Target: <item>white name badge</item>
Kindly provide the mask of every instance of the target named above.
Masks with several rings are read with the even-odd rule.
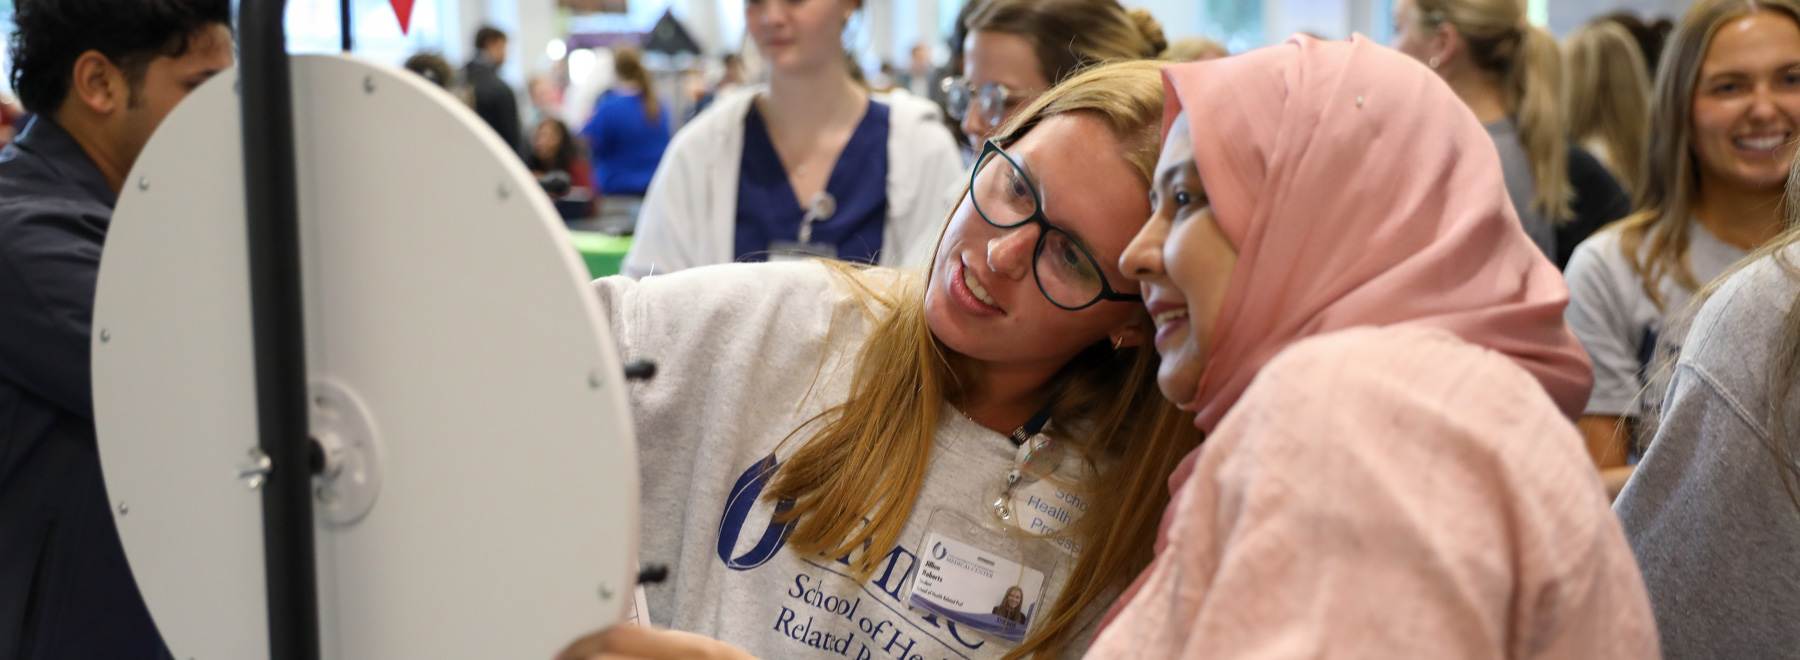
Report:
[[[941,533],[927,533],[921,565],[910,591],[909,605],[935,613],[970,628],[1016,643],[1024,638],[1035,616],[1043,610],[1045,574],[999,554],[982,550]]]

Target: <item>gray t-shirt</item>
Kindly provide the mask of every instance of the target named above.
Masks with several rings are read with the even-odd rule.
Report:
[[[1014,447],[1006,437],[973,423],[946,404],[941,412],[925,480],[896,546],[876,550],[885,556],[868,582],[853,580],[847,561],[803,556],[787,546],[787,529],[773,521],[775,507],[760,497],[771,476],[764,461],[788,459],[807,435],[780,445],[796,427],[847,398],[856,357],[875,321],[826,265],[810,262],[717,265],[646,278],[608,277],[594,283],[622,360],[652,359],[659,367],[653,380],[632,385],[630,394],[641,469],[641,560],[670,566],[670,581],[647,588],[648,618],[655,624],[727,641],[765,659],[985,659],[1002,657],[1010,645],[907,606],[911,578],[921,568],[921,543],[932,512],[953,509],[979,521],[993,522],[984,497],[1014,465]],[[1022,528],[1059,528],[1075,519],[1086,504],[1043,481],[1031,486],[1035,499],[1019,497]],[[1034,612],[1034,623],[1054,602],[1074,558],[1069,554],[1059,564]],[[1102,612],[1097,607],[1065,656],[1080,657]],[[866,270],[877,283],[897,277],[896,270]]]
[[[1800,286],[1767,257],[1735,275],[1701,308],[1685,340],[1652,443],[1615,505],[1648,587],[1666,658],[1792,658],[1800,653],[1800,513],[1788,496],[1770,448],[1768,370],[1776,360],[1772,345]],[[1800,410],[1800,389],[1793,390],[1786,403],[1789,413]],[[1800,415],[1788,414],[1786,425],[1800,430]],[[1793,452],[1794,437],[1778,438],[1786,452]],[[1787,259],[1800,259],[1800,249],[1789,248]]]
[[[1536,193],[1535,182],[1530,162],[1513,121],[1508,118],[1484,125],[1499,152],[1506,187],[1510,199],[1528,236],[1547,257],[1554,259],[1556,254],[1556,238],[1554,225],[1533,203]]]
[[[1637,416],[1641,410],[1636,397],[1645,384],[1645,366],[1652,362],[1657,339],[1669,318],[1681,312],[1693,294],[1667,276],[1657,285],[1664,305],[1660,309],[1650,300],[1621,248],[1619,231],[1611,229],[1596,234],[1578,246],[1564,274],[1572,297],[1565,313],[1566,321],[1585,347],[1593,364],[1595,384],[1584,414],[1615,416]],[[1696,221],[1688,223],[1688,263],[1696,280],[1705,285],[1747,254],[1746,250],[1721,242]]]

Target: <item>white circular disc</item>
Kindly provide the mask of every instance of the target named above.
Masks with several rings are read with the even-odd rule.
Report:
[[[364,518],[343,526],[316,525],[323,647],[327,658],[547,658],[577,634],[616,621],[630,598],[637,542],[636,459],[620,364],[583,268],[548,200],[509,149],[458,100],[409,73],[339,56],[299,56],[292,58],[309,376],[341,384],[362,401],[382,444],[380,495]],[[257,439],[245,236],[241,129],[234,69],[200,88],[169,117],[136,162],[112,221],[97,290],[93,363],[96,414],[103,467],[128,559],[162,634],[178,658],[237,659],[268,657],[260,497],[237,477]]]

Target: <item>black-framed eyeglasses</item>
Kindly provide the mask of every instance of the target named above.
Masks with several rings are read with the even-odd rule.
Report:
[[[942,78],[940,89],[944,92],[946,108],[953,119],[962,123],[971,111],[976,112],[980,122],[991,128],[999,126],[1005,115],[1009,103],[1013,101],[1028,101],[1042,92],[1024,92],[1012,89],[1000,83],[988,83],[977,85],[960,76]]]
[[[1042,193],[1025,169],[993,140],[988,139],[972,173],[970,192],[976,211],[988,224],[1008,230],[1030,223],[1039,226],[1040,234],[1033,252],[1033,272],[1040,290],[1054,305],[1067,310],[1081,310],[1102,301],[1142,302],[1140,295],[1120,293],[1111,287],[1098,260],[1074,235],[1048,222],[1042,210]]]

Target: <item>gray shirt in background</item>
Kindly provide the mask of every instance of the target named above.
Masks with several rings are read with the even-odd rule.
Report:
[[[1575,247],[1602,227],[1627,215],[1631,209],[1630,199],[1610,172],[1589,152],[1574,143],[1567,144],[1567,175],[1571,193],[1570,204],[1571,217],[1561,224],[1550,221],[1533,203],[1537,192],[1531,164],[1512,120],[1502,120],[1485,126],[1501,158],[1503,175],[1510,200],[1528,237],[1559,269],[1565,267]]]
[[[1648,587],[1666,658],[1792,658],[1800,653],[1800,513],[1784,488],[1776,461],[1769,448],[1768,368],[1775,362],[1773,343],[1799,287],[1771,258],[1764,258],[1729,279],[1698,313],[1677,363],[1654,440],[1615,505]],[[1789,396],[1787,412],[1800,411],[1800,396]],[[1792,452],[1793,438],[1776,438],[1784,452]],[[1800,428],[1800,416],[1788,414],[1789,428]],[[1788,260],[1800,259],[1800,248],[1787,249]]]
[[[1499,152],[1506,187],[1510,199],[1528,236],[1541,251],[1552,258],[1556,253],[1555,225],[1532,203],[1536,195],[1535,179],[1532,172],[1530,160],[1523,146],[1514,123],[1509,118],[1484,125]]]
[[[1620,246],[1620,232],[1615,229],[1596,234],[1578,246],[1564,274],[1572,297],[1565,311],[1566,321],[1582,343],[1593,363],[1595,384],[1584,414],[1612,416],[1635,416],[1641,411],[1635,401],[1644,384],[1644,366],[1651,363],[1657,339],[1669,317],[1682,311],[1693,294],[1667,276],[1657,285],[1663,304],[1660,309],[1650,299]],[[1688,224],[1688,263],[1696,280],[1705,285],[1747,254],[1746,250],[1721,242],[1695,220]]]

